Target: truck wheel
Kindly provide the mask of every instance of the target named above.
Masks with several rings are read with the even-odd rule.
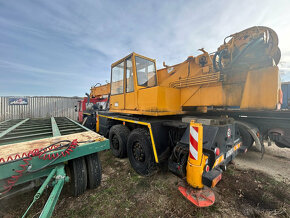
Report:
[[[239,125],[240,126],[238,126],[241,137],[242,138],[243,146],[247,146],[245,147],[250,148],[253,144],[254,140],[253,138],[247,130],[247,129]]]
[[[88,187],[89,189],[93,189],[97,187],[101,184],[102,172],[101,164],[98,157],[98,153],[93,153],[95,154],[92,154],[85,156],[87,170],[88,180]]]
[[[132,167],[138,174],[145,176],[149,176],[155,173],[156,171],[156,166],[152,149],[152,145],[149,133],[144,129],[139,128],[134,130],[130,133],[130,134],[128,138],[127,147],[128,157]]]
[[[87,172],[86,163],[84,157],[80,157],[72,160],[68,162],[70,181],[70,190],[73,196],[77,197],[78,196],[84,193],[87,187]]]
[[[130,135],[130,130],[124,125],[119,124],[121,125],[116,125],[112,126],[109,133],[110,147],[112,152],[114,156],[119,158],[123,158],[127,156],[127,151],[126,146],[129,133]]]

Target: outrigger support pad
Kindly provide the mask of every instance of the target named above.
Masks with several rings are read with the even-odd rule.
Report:
[[[187,199],[198,207],[207,207],[213,205],[215,201],[215,196],[213,191],[209,188],[205,186],[204,188],[200,189],[196,189],[189,186],[187,187],[179,186],[178,188],[179,190],[186,199],[187,197]]]

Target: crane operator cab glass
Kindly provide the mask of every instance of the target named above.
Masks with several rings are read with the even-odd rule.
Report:
[[[152,87],[157,85],[155,63],[149,60],[136,56],[135,55],[136,70],[137,76],[138,86],[147,87]]]
[[[141,88],[146,88],[153,87],[157,85],[156,72],[155,62],[144,58],[140,57],[133,53],[132,55],[123,59],[113,66],[112,65],[111,86],[111,95],[116,95],[133,92],[134,90],[134,79],[133,64],[132,59],[135,59],[135,65],[137,81],[137,85]]]
[[[133,114],[158,115],[167,115],[176,114],[180,108],[180,90],[172,88],[158,86],[156,66],[155,60],[133,53],[112,64],[111,73],[111,84],[110,107],[110,112],[117,112]]]
[[[111,89],[111,95],[122,94],[123,94],[123,87],[124,67],[124,62],[121,62],[121,63],[112,68]]]

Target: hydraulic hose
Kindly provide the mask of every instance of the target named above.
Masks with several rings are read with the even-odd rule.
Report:
[[[218,71],[222,71],[224,70],[224,66],[222,64],[222,60],[224,56],[225,55],[229,52],[228,51],[227,49],[222,49],[224,50],[218,51],[216,52],[213,57],[213,67],[216,72]],[[244,54],[245,56],[246,51],[250,48],[252,48],[256,46],[260,41],[261,43],[262,37],[255,39],[251,41],[240,51],[239,52],[234,58],[231,62],[229,66],[230,67],[234,65]],[[219,58],[218,63],[217,60],[217,55]]]

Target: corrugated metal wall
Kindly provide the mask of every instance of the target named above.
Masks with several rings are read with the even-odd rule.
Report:
[[[25,105],[9,105],[9,98],[20,98],[17,96],[6,96],[4,97],[0,97],[0,122],[8,119],[29,118],[41,118],[54,116],[55,117],[63,117],[65,116],[75,120],[77,120],[77,112],[75,112],[75,105],[77,105],[78,101],[82,99],[78,97],[69,97],[41,96],[31,97],[25,96],[21,96],[21,98],[27,98],[29,104]]]

